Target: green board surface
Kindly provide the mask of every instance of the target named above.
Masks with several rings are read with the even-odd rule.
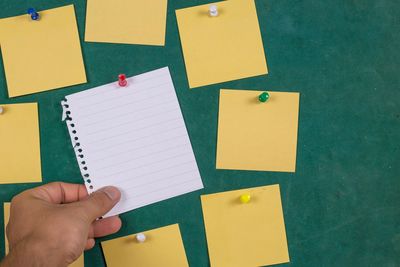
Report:
[[[20,1],[0,1],[0,18],[23,14],[32,6],[39,10],[57,7],[73,3],[75,6],[88,80],[87,84],[12,99],[8,98],[2,60],[0,64],[0,103],[39,102],[42,165],[44,182],[58,181],[81,182],[80,174],[65,124],[61,120],[60,100],[66,95],[112,82],[119,73],[135,75],[169,65],[205,188],[201,190],[139,209],[122,215],[123,226],[120,232],[107,239],[179,222],[190,266],[198,267],[209,266],[205,233],[199,196],[203,194],[270,184],[280,184],[291,263],[281,266],[400,266],[400,77],[398,73],[400,65],[400,26],[398,14],[400,2],[392,0],[330,0],[326,1],[306,0],[256,1],[269,70],[267,75],[189,90],[174,10],[210,2],[185,0],[168,2],[166,47],[91,43],[83,42],[86,7],[86,1],[40,0]],[[272,90],[270,91],[297,91],[301,93],[296,173],[285,173],[215,170],[215,163],[219,88]],[[0,185],[0,202],[8,201],[16,194],[37,184]],[[86,266],[105,266],[99,244],[85,255]],[[4,253],[3,238],[1,234],[0,254]]]

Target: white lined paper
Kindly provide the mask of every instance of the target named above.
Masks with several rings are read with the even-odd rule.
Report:
[[[121,202],[104,217],[115,215],[173,197],[203,188],[202,182],[179,104],[168,68],[160,69],[129,78],[127,87],[119,87],[116,82],[105,85],[82,92],[66,96],[64,112],[69,111],[67,124],[70,135],[87,189],[91,192],[108,185],[116,186],[122,191]]]

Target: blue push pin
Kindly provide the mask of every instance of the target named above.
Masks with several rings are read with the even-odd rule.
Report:
[[[31,17],[32,20],[37,20],[39,19],[39,15],[34,8],[29,8],[27,12]]]

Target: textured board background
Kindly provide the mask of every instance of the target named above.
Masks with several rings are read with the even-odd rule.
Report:
[[[304,0],[256,0],[269,70],[268,75],[189,90],[179,38],[174,9],[206,3],[210,1],[170,0],[168,7],[166,47],[90,43],[83,43],[86,1],[40,0],[20,1],[0,1],[0,18],[26,13],[28,7],[33,6],[40,10],[74,3],[75,6],[88,80],[88,84],[12,99],[8,99],[2,61],[0,65],[0,103],[12,103],[37,101],[39,106],[43,177],[44,182],[56,181],[81,182],[80,175],[65,125],[61,120],[60,100],[66,95],[114,81],[119,73],[134,75],[169,65],[205,186],[203,190],[145,207],[122,215],[123,229],[114,237],[176,223],[180,224],[190,266],[199,267],[209,266],[199,194],[280,183],[291,263],[281,266],[400,266],[400,77],[398,73],[400,65],[400,24],[398,14],[400,2],[391,0],[330,0],[326,1]],[[296,173],[285,173],[215,170],[219,88],[256,89],[278,91],[301,91],[297,167]],[[9,201],[15,194],[38,184],[0,185],[0,202]],[[86,266],[105,266],[100,246],[96,245],[94,249],[86,253]],[[2,234],[0,240],[0,255],[4,252]]]

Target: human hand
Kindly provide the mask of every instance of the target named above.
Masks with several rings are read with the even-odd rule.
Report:
[[[28,267],[32,266],[55,267],[62,267],[67,266],[76,260],[84,251],[92,248],[95,244],[94,238],[116,233],[121,228],[121,219],[117,216],[110,217],[100,220],[95,220],[104,215],[116,205],[120,199],[121,195],[118,189],[114,187],[107,187],[100,189],[89,196],[84,185],[55,182],[22,192],[11,200],[10,219],[6,230],[9,243],[9,253],[2,263],[1,267],[21,266]]]

